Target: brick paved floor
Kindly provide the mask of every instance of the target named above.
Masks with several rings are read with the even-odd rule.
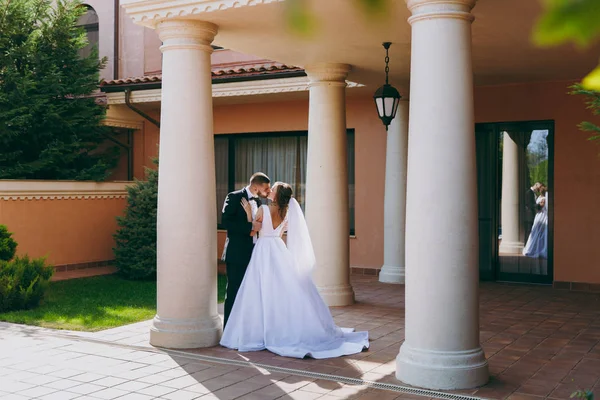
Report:
[[[355,306],[332,310],[338,325],[370,330],[371,343],[370,350],[353,356],[329,360],[298,360],[279,357],[267,352],[239,353],[218,347],[184,352],[159,352],[148,345],[149,321],[95,333],[59,332],[15,325],[0,324],[0,399],[69,399],[73,398],[168,399],[326,399],[355,398],[377,400],[438,397],[430,393],[424,397],[340,382],[330,377],[306,377],[307,371],[399,385],[394,377],[395,359],[404,336],[404,291],[402,286],[380,284],[373,277],[353,277],[358,302]],[[593,388],[596,395],[600,394],[600,295],[566,292],[550,288],[483,283],[481,287],[481,339],[489,361],[493,379],[485,387],[457,393],[492,399],[528,400],[565,399],[577,388]],[[253,362],[254,366],[227,365],[228,360]]]

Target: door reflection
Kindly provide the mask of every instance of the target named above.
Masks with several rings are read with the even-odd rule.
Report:
[[[498,247],[498,264],[499,279],[504,274],[514,274],[548,276],[548,210],[550,203],[550,194],[548,190],[549,155],[548,141],[549,129],[519,129],[518,125],[514,128],[499,131],[499,147],[500,172],[499,176],[500,212]]]

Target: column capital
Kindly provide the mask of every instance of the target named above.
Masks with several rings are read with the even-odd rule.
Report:
[[[174,49],[199,49],[209,53],[213,51],[211,44],[218,31],[218,26],[209,22],[186,19],[167,19],[160,22],[155,26],[159,37],[163,43],[160,50],[163,52]]]
[[[311,86],[313,85],[325,83],[330,84],[339,84],[345,86],[348,73],[352,70],[350,64],[334,63],[316,63],[314,64],[306,65],[305,70],[308,76]]]
[[[439,18],[449,18],[462,19],[471,22],[475,19],[471,12],[477,0],[405,0],[408,8],[413,15],[407,20],[411,24],[420,20]]]

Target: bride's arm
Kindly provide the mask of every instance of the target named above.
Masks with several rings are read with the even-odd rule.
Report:
[[[258,222],[262,222],[263,218],[263,209],[261,206],[257,211],[255,219]]]
[[[262,211],[260,208],[258,211],[256,220],[253,220],[252,215],[252,209],[250,203],[244,198],[241,199],[241,204],[247,216],[247,221],[252,224],[252,229],[250,232],[250,236],[255,236],[256,232],[260,230],[262,226]],[[258,216],[260,212],[260,220]]]
[[[255,222],[260,223],[262,227],[263,215],[263,209],[261,206],[257,211],[255,219]],[[255,236],[258,230],[254,230],[251,232],[251,236]]]

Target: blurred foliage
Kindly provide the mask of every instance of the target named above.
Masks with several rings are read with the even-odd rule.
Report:
[[[582,48],[589,46],[600,36],[600,0],[541,0],[544,7],[544,12],[537,22],[532,35],[533,42],[537,45],[543,47],[555,46],[567,43],[573,43]],[[600,90],[600,65],[582,80],[583,88],[590,90]]]
[[[285,10],[285,16],[289,29],[294,33],[306,37],[312,36],[319,31],[320,27],[316,17],[310,8],[310,0],[287,0],[284,2]],[[357,8],[362,11],[364,16],[371,19],[386,15],[390,7],[390,0],[345,0],[352,1]]]
[[[556,46],[570,42],[574,43],[581,48],[587,47],[600,36],[600,0],[541,0],[544,10],[533,30],[532,39],[535,44],[542,47]],[[319,29],[319,24],[315,16],[310,9],[309,0],[286,0],[285,5],[285,14],[288,26],[292,32],[307,37],[314,35]],[[389,12],[389,0],[348,0],[353,2],[356,7],[360,9],[367,18],[385,15]],[[589,90],[600,90],[600,66],[598,66],[582,80],[583,87]]]
[[[591,111],[593,115],[598,116],[600,115],[600,92],[598,91],[588,89],[581,84],[571,86],[571,94],[584,96],[586,106]],[[590,135],[588,140],[595,141],[600,141],[600,127],[594,123],[587,121],[583,121],[578,126],[582,131],[586,132]]]

